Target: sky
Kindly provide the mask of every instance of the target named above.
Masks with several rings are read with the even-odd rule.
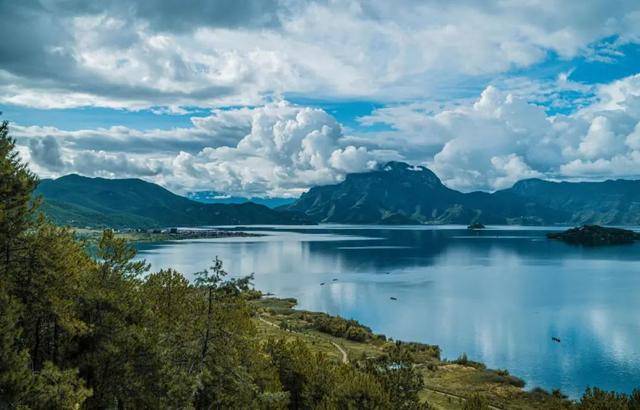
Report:
[[[41,178],[51,178],[71,173],[112,178],[137,177],[160,184],[178,193],[209,189],[233,195],[295,197],[312,186],[340,182],[347,173],[369,171],[388,161],[400,160],[429,167],[450,187],[464,191],[505,189],[524,178],[581,181],[640,177],[640,1],[462,0],[317,0],[105,0],[97,3],[75,0],[0,0],[0,104],[1,118],[9,121],[21,156]]]

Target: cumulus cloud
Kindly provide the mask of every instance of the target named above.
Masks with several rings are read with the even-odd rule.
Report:
[[[544,176],[539,172],[531,169],[529,165],[525,163],[522,157],[512,153],[506,156],[496,156],[491,158],[491,163],[496,171],[497,176],[495,178],[492,184],[495,189],[503,189],[511,187],[516,182],[523,179],[534,178]]]
[[[178,182],[189,178],[195,183],[205,180],[216,180],[216,188],[224,192],[238,192],[256,194],[268,193],[272,195],[295,195],[310,186],[337,182],[348,172],[360,171],[373,167],[383,154],[369,151],[365,148],[345,145],[341,125],[324,110],[294,106],[281,102],[253,110],[250,132],[234,147],[206,148],[194,155],[181,153],[174,163],[178,171]]]
[[[638,40],[640,33],[640,8],[635,0],[618,1],[613,8],[607,1],[563,2],[548,0],[533,3],[492,1],[470,2],[430,1],[312,1],[264,0],[239,1],[171,0],[134,1],[116,0],[97,2],[43,0],[23,2],[0,2],[0,10],[5,20],[0,30],[1,37],[13,40],[0,43],[0,102],[44,108],[90,106],[136,109],[148,107],[166,107],[177,112],[184,106],[258,105],[286,92],[324,97],[360,97],[394,101],[446,94],[476,78],[484,78],[541,62],[551,53],[567,58],[582,56],[594,59],[616,59],[616,46]],[[617,37],[615,46],[599,47],[601,38]]]
[[[44,168],[53,171],[59,171],[65,168],[65,164],[62,158],[62,154],[57,140],[52,135],[39,138],[34,138],[29,141],[30,158],[32,162],[34,162]]]
[[[640,75],[635,75],[595,88],[593,102],[570,115],[548,115],[544,108],[492,86],[487,87],[475,101],[447,107],[426,109],[418,103],[378,109],[361,120],[363,125],[388,124],[394,128],[389,139],[397,141],[396,149],[403,156],[428,165],[451,187],[469,191],[477,189],[492,190],[506,188],[518,180],[532,177],[594,179],[617,177],[637,178],[640,174]],[[370,148],[385,144],[372,139],[360,139]],[[410,136],[403,145],[401,136],[406,133]]]
[[[521,179],[537,177],[547,178],[598,179],[615,177],[636,178],[640,176],[640,74],[595,87],[593,102],[572,114],[549,115],[544,108],[494,86],[487,87],[476,99],[447,105],[415,103],[380,108],[360,120],[363,126],[386,124],[391,130],[375,133],[348,134],[333,116],[323,110],[291,104],[283,100],[252,108],[214,109],[209,116],[192,118],[192,126],[167,130],[138,130],[120,126],[85,130],[67,131],[52,127],[12,126],[22,153],[42,176],[49,176],[72,172],[113,177],[133,176],[146,178],[178,191],[205,189],[248,195],[295,196],[311,186],[339,182],[346,173],[366,171],[387,160],[401,160],[428,165],[448,186],[466,191],[504,189]]]
[[[612,129],[609,118],[602,116],[598,116],[592,120],[587,133],[578,146],[579,153],[586,158],[591,159],[598,158],[609,155],[618,150],[624,141],[620,141],[616,136]]]
[[[193,127],[170,130],[139,131],[123,127],[89,130],[65,131],[50,127],[26,127],[14,126],[13,132],[22,146],[29,146],[29,159],[36,164],[41,174],[48,176],[71,172],[97,176],[116,177],[132,176],[145,178],[179,191],[191,189],[211,189],[234,194],[284,196],[297,195],[310,186],[340,181],[346,173],[372,169],[378,162],[397,157],[395,153],[349,145],[344,137],[342,127],[331,115],[320,109],[297,106],[282,101],[251,109],[216,110],[210,116],[192,119]]]

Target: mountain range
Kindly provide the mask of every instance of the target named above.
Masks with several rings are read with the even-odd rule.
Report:
[[[486,224],[561,225],[601,224],[606,225],[640,225],[640,180],[610,180],[602,182],[555,182],[533,179],[519,181],[511,188],[490,193],[481,191],[466,193],[447,188],[433,172],[423,166],[414,166],[401,162],[391,162],[368,172],[348,174],[343,182],[332,185],[313,187],[293,203],[286,203],[274,209],[253,202],[231,203],[206,203],[211,192],[196,195],[197,201],[177,195],[155,184],[137,179],[107,179],[68,175],[54,180],[46,179],[41,181],[35,192],[43,197],[43,211],[57,223],[78,226],[107,227],[148,227],[214,225],[340,223],[364,224],[467,224],[478,222]]]
[[[35,193],[43,197],[42,209],[55,223],[74,226],[148,228],[174,226],[255,224],[303,224],[310,223],[309,218],[300,213],[285,211],[276,211],[264,206],[249,202],[240,204],[203,204],[175,194],[158,185],[138,179],[117,179],[89,178],[73,174],[56,179],[45,179],[40,182]]]
[[[194,191],[186,194],[187,198],[198,202],[205,203],[238,204],[249,202],[266,206],[270,208],[275,208],[288,205],[295,202],[296,198],[261,197],[249,197],[225,195],[225,194],[215,191]]]
[[[304,193],[296,203],[279,209],[302,212],[317,222],[368,224],[419,224],[471,223],[539,225],[546,224],[577,225],[581,224],[634,225],[640,224],[640,181],[624,180],[610,180],[602,182],[554,182],[537,179],[529,179],[518,182],[511,188],[492,193],[482,192],[463,193],[446,187],[433,172],[423,166],[413,166],[400,162],[390,162],[377,169],[367,172],[350,174],[339,184],[315,187]]]

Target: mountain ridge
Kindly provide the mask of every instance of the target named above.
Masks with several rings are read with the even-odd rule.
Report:
[[[136,178],[119,179],[93,178],[72,174],[55,179],[42,179],[35,192],[44,198],[42,210],[57,223],[81,226],[120,227],[144,227],[214,225],[259,224],[351,223],[356,224],[466,224],[481,222],[486,224],[559,225],[601,224],[606,225],[640,225],[640,181],[620,179],[595,182],[548,181],[536,178],[518,181],[512,187],[491,193],[479,191],[465,193],[449,188],[429,168],[393,161],[370,171],[347,174],[342,183],[312,187],[295,202],[272,209],[249,201],[237,204],[203,203],[176,194],[158,185]]]
[[[36,189],[36,194],[44,197],[42,209],[53,221],[59,224],[82,226],[145,228],[151,227],[176,226],[251,224],[302,224],[311,223],[308,218],[298,213],[285,211],[275,211],[265,206],[252,203],[234,204],[203,204],[178,195],[156,184],[135,178],[119,179],[93,178],[72,174],[55,179],[42,179]]]
[[[415,166],[400,162],[390,162],[370,171],[348,174],[343,182],[337,184],[314,187],[302,195],[293,205],[282,208],[304,213],[317,222],[348,223],[412,223],[431,224],[452,223],[467,224],[477,222],[496,224],[520,224],[524,225],[597,223],[604,224],[640,224],[640,181],[619,179],[600,182],[554,182],[535,178],[519,181],[510,188],[491,193],[479,191],[465,193],[446,187],[434,172],[423,166]]]

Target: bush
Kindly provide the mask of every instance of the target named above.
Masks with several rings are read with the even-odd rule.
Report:
[[[640,390],[636,389],[629,395],[620,393],[605,391],[598,388],[587,388],[585,392],[577,406],[578,409],[583,410],[640,410]]]
[[[321,332],[329,334],[333,336],[345,338],[352,341],[363,342],[371,340],[375,337],[370,328],[362,325],[354,320],[349,320],[336,316],[332,316],[321,313],[313,314],[305,312],[301,314],[301,318],[306,321],[310,322],[310,327]]]
[[[263,294],[260,290],[252,289],[247,289],[247,290],[243,292],[243,296],[244,296],[246,300],[255,300],[260,299],[263,295]]]
[[[473,367],[480,370],[486,369],[486,365],[482,363],[470,360],[468,358],[466,353],[465,352],[455,360],[452,363],[461,365],[466,366]]]
[[[525,387],[525,382],[521,379],[517,377],[510,375],[508,371],[498,370],[485,370],[482,375],[482,381],[490,383],[506,384],[521,388]]]
[[[440,350],[439,346],[420,343],[414,342],[407,342],[397,341],[396,345],[406,352],[411,356],[413,362],[420,363],[433,359],[440,359]]]

